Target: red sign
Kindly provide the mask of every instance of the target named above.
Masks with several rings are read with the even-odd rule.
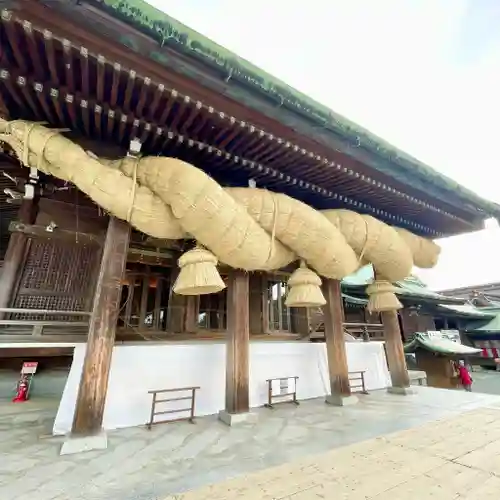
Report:
[[[21,373],[24,374],[32,374],[36,373],[38,364],[38,362],[24,362],[22,368]]]

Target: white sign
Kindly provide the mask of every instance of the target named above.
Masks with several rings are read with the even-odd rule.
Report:
[[[441,332],[443,337],[458,343],[461,343],[460,334],[458,330],[442,330]]]
[[[427,335],[429,339],[439,339],[443,338],[441,331],[427,331],[426,334]]]
[[[295,392],[295,378],[284,378],[272,380],[271,384],[272,396],[282,396],[287,394],[291,394]]]
[[[37,370],[38,362],[24,362],[22,367],[21,374],[35,374]]]

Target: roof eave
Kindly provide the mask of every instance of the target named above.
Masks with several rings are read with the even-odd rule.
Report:
[[[371,162],[364,159],[363,163],[408,185],[428,192],[432,191],[434,197],[458,197],[478,214],[470,220],[471,229],[481,229],[484,220],[489,217],[500,219],[500,205],[485,200],[378,137],[276,79],[218,45],[154,8],[142,0],[129,0],[129,4],[135,8],[135,18],[124,13],[122,3],[115,0],[85,0],[89,4],[104,10],[143,33],[181,53],[211,67],[225,72],[227,76],[229,62],[232,62],[231,81],[235,81],[263,97],[275,101],[279,98],[280,108],[287,108],[304,120],[315,123],[314,135],[318,136],[327,131],[338,138],[344,153],[354,157],[365,151],[371,155]],[[194,35],[197,43],[201,40],[210,48],[215,48],[216,59],[213,51],[194,50],[192,40],[187,53],[185,48],[188,44],[189,35]],[[141,18],[139,14],[142,9],[147,9],[149,16]],[[318,132],[318,124],[323,128]]]

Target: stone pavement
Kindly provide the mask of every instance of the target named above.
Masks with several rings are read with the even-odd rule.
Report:
[[[300,495],[310,494],[337,483],[341,484],[334,498],[342,498],[341,492],[349,493],[344,498],[367,498],[351,492],[357,484],[361,492],[372,480],[384,478],[379,472],[389,463],[394,475],[402,481],[424,474],[425,484],[433,484],[432,474],[440,468],[447,474],[454,476],[453,467],[472,467],[466,460],[481,462],[481,457],[465,453],[496,441],[498,429],[493,416],[500,411],[500,398],[495,396],[418,387],[417,394],[409,396],[389,395],[384,390],[361,397],[357,405],[340,408],[328,406],[321,400],[304,401],[299,407],[284,404],[274,410],[258,409],[258,423],[229,429],[213,417],[199,418],[196,425],[181,423],[155,426],[151,432],[143,428],[123,429],[109,433],[109,450],[59,457],[59,450],[63,440],[49,435],[57,404],[53,401],[34,400],[22,406],[0,401],[0,499],[23,500],[161,500],[214,483],[223,483],[217,487],[228,488],[224,481],[240,477],[245,484],[268,484],[269,497],[249,489],[242,498],[309,498]],[[486,487],[496,481],[496,476],[483,480],[490,473],[474,466],[474,471],[481,473],[478,487]],[[277,481],[276,468],[288,463],[287,469],[278,469],[278,474],[292,479]],[[398,485],[386,477],[380,484],[388,488]],[[234,498],[231,493],[218,491],[215,498]],[[426,423],[436,426],[437,432],[426,431],[427,427],[416,428]],[[258,482],[247,475],[264,470]],[[447,436],[446,447],[442,447],[440,433]],[[486,465],[494,467],[498,459],[492,458]],[[386,436],[405,429],[409,431],[400,435]],[[491,453],[497,444],[492,444],[485,452]],[[190,497],[190,492],[184,498],[212,498],[208,496]],[[450,419],[443,424],[434,422],[440,419]],[[375,492],[376,481],[367,492]],[[464,465],[456,461],[463,455]]]
[[[435,498],[441,500],[476,499],[491,500],[500,498],[500,408],[476,410],[462,415],[391,435],[377,438],[352,445],[290,464],[284,465],[183,494],[169,496],[164,500],[230,500],[234,499],[291,500],[347,499],[352,500],[403,500]]]

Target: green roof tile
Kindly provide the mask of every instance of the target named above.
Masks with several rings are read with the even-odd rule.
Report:
[[[496,314],[489,322],[478,327],[471,325],[470,330],[468,327],[467,330],[468,334],[481,333],[495,333],[500,332],[500,314]]]

